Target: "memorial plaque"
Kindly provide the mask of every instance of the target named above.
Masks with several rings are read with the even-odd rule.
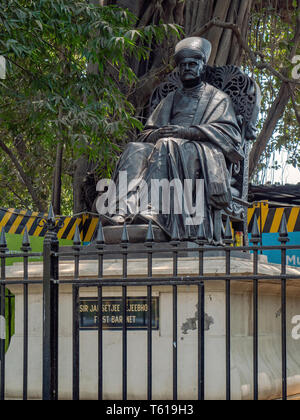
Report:
[[[148,310],[147,297],[127,297],[126,303],[127,305],[127,330],[147,330],[148,322]],[[123,325],[123,316],[122,297],[102,297],[102,328],[105,330],[121,330]],[[80,297],[79,315],[80,321],[79,325],[81,330],[93,330],[98,328],[98,311],[99,311],[97,298],[91,297]],[[159,297],[152,297],[152,329],[157,330],[159,329]]]

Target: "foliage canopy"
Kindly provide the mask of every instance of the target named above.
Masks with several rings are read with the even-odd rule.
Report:
[[[136,16],[127,11],[113,6],[99,7],[85,2],[66,0],[7,0],[0,3],[0,54],[7,59],[7,80],[1,81],[0,114],[0,142],[3,152],[0,167],[0,188],[6,188],[9,192],[3,205],[10,205],[18,199],[18,205],[24,205],[45,210],[51,191],[52,172],[55,160],[55,146],[61,142],[64,147],[64,173],[72,174],[72,164],[77,155],[88,152],[90,157],[101,156],[101,165],[107,176],[113,167],[113,156],[129,131],[143,128],[136,117],[134,109],[124,93],[135,83],[136,77],[125,58],[132,56],[139,60],[147,59],[153,36],[159,41],[171,32],[178,33],[175,25],[151,25],[135,29]],[[18,169],[13,171],[22,181],[31,193],[29,198],[11,176],[11,160]],[[71,212],[71,195],[66,194],[63,210]]]

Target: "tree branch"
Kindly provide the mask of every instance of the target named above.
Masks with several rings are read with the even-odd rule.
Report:
[[[7,155],[10,158],[18,172],[22,180],[26,186],[31,196],[33,201],[37,207],[40,212],[44,212],[45,211],[45,207],[44,203],[42,203],[32,185],[32,181],[31,180],[24,171],[21,165],[16,157],[12,151],[8,148],[4,142],[0,139],[0,147]]]
[[[28,203],[25,202],[19,194],[16,194],[18,193],[14,191],[8,183],[2,183],[1,185],[0,183],[1,188],[6,188],[10,191],[11,191],[12,194],[16,196],[16,197],[20,202],[22,207],[26,208],[28,207]]]
[[[271,107],[268,113],[268,115],[261,131],[253,145],[250,153],[249,162],[249,176],[251,177],[255,170],[259,161],[261,155],[265,149],[269,141],[272,136],[277,124],[279,119],[283,116],[285,109],[290,99],[290,92],[286,83],[283,83],[278,93],[276,98]]]
[[[163,79],[168,73],[172,71],[172,67],[169,65],[164,65],[160,67],[155,69],[154,69],[149,73],[140,78],[137,84],[135,89],[132,91],[128,97],[129,100],[133,101],[137,109],[137,115],[141,109],[145,106],[149,98],[153,92],[156,87],[161,83]]]
[[[291,85],[289,83],[288,85],[291,97],[293,108],[294,109],[296,118],[299,125],[300,127],[300,114],[298,110],[298,105],[297,105],[294,93],[294,91]]]
[[[272,66],[268,63],[264,61],[258,61],[257,58],[258,57],[265,61],[265,57],[263,53],[259,51],[254,52],[243,38],[240,29],[237,25],[233,23],[220,21],[220,18],[214,18],[206,24],[201,28],[192,34],[192,36],[197,36],[201,37],[205,33],[214,26],[220,27],[224,29],[228,29],[232,30],[237,39],[238,43],[248,55],[252,63],[257,69],[261,70],[266,69],[272,74],[283,82],[288,83],[300,84],[300,82],[293,79],[290,79],[283,74],[278,71]]]

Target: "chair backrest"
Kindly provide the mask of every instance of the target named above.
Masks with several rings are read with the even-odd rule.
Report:
[[[243,129],[244,139],[251,140],[256,138],[256,124],[259,112],[261,99],[260,89],[255,81],[247,75],[237,66],[225,66],[215,67],[207,66],[203,79],[206,82],[228,94],[232,101],[235,112],[239,123]],[[171,92],[178,89],[181,85],[177,67],[155,90],[151,96],[149,105],[150,113],[154,110],[161,100]]]

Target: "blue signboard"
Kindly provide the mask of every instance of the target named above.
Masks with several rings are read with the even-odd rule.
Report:
[[[296,267],[300,267],[300,249],[298,250],[288,250],[287,253],[286,264],[290,266]],[[263,233],[262,236],[262,242],[263,246],[271,246],[280,245],[280,242],[278,241],[279,233]],[[267,255],[269,263],[281,264],[281,254],[280,250],[264,250],[262,254]],[[288,232],[288,236],[290,240],[286,245],[300,245],[300,232]],[[249,235],[249,241],[251,241],[251,235]]]

